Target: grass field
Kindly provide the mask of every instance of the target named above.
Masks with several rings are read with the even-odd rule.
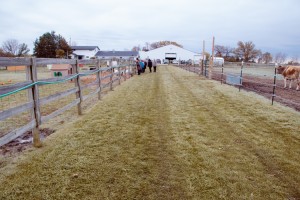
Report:
[[[0,137],[13,130],[20,127],[25,125],[32,120],[31,117],[31,111],[27,111],[15,116],[13,116],[3,121],[0,121]],[[22,105],[29,102],[28,97],[28,90],[24,90],[14,94],[4,97],[0,99],[0,112],[18,106]],[[75,82],[67,81],[62,83],[39,86],[39,99],[63,92],[67,90],[75,87]],[[50,103],[40,106],[40,111],[42,116],[46,116],[62,107],[67,105],[76,99],[75,94],[72,94],[58,100],[53,101]],[[26,80],[26,75],[25,71],[12,71],[0,70],[0,83],[3,82],[7,85],[22,82]],[[45,67],[37,67],[38,74],[39,80],[43,79],[52,78],[52,72]],[[81,86],[83,86],[90,83],[96,80],[96,76],[90,75],[92,76],[86,76],[80,78]],[[82,90],[83,96],[87,95],[95,91],[95,87],[89,87]],[[86,101],[83,103],[93,104],[94,98],[93,101]],[[72,109],[74,110],[73,115],[76,115],[76,109]],[[50,127],[46,125],[47,128],[56,129],[51,127]]]
[[[107,95],[87,113],[75,122],[67,125],[46,139],[42,149],[30,149],[12,162],[0,158],[0,199],[300,199],[300,133],[300,113],[277,104],[271,107],[270,101],[253,93],[239,92],[233,87],[204,79],[192,73],[170,66],[158,68],[158,73],[148,73],[134,77]]]

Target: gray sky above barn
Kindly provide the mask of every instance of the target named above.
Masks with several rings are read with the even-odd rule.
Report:
[[[300,56],[300,28],[299,24],[300,16],[300,0],[294,0],[178,0],[153,0],[149,1],[137,0],[63,0],[8,0],[0,0],[1,4],[0,9],[0,44],[9,39],[16,39],[21,43],[26,43],[30,48],[32,53],[34,40],[46,32],[54,31],[67,39],[73,41],[82,46],[92,45],[97,46],[102,50],[128,50],[137,45],[145,46],[145,41],[150,43],[163,40],[171,40],[183,45],[185,49],[201,53],[203,40],[206,40],[206,51],[211,51],[212,36],[216,37],[215,44],[236,47],[238,41],[252,41],[258,49],[274,53],[283,52],[290,56]]]

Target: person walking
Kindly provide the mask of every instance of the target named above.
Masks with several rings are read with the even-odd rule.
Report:
[[[152,66],[153,64],[154,72],[156,72],[157,64],[156,59],[153,59]]]
[[[139,58],[136,58],[136,66],[138,75],[142,74],[141,73],[141,68]]]
[[[145,69],[143,68],[145,68],[144,61],[141,60],[139,63],[139,64],[141,68],[141,73],[144,73]]]
[[[145,60],[144,63],[144,67],[143,72],[145,72],[147,66],[147,62]]]
[[[152,72],[152,63],[151,59],[148,59],[148,65],[150,73]]]

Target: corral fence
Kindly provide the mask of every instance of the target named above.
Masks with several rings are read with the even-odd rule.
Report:
[[[39,129],[42,124],[72,108],[77,106],[77,114],[81,115],[84,102],[92,97],[100,100],[102,92],[107,92],[111,90],[117,85],[136,74],[136,68],[133,60],[104,60],[92,59],[88,60],[66,59],[25,58],[5,58],[1,57],[0,62],[1,69],[0,75],[0,146],[8,143],[25,133],[32,130],[32,138],[34,146],[41,146]],[[89,102],[90,105],[96,102]],[[16,67],[9,71],[11,67]]]
[[[282,75],[278,74],[277,73],[275,64],[259,64],[255,63],[231,62],[226,62],[222,65],[214,65],[211,69],[210,73],[209,62],[205,61],[199,65],[174,65],[186,70],[208,78],[211,76],[211,79],[215,80],[220,81],[221,84],[227,84],[232,85],[236,87],[240,90],[242,89],[255,92],[270,99],[273,105],[273,101],[279,102],[300,111],[300,92],[295,90],[296,87],[295,82],[292,89],[284,88],[284,83]]]

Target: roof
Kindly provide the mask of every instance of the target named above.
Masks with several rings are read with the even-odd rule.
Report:
[[[95,50],[96,48],[100,50],[98,46],[71,46],[71,49],[74,50]]]
[[[135,51],[98,51],[95,56],[100,57],[115,57],[113,56],[118,57],[129,57],[134,56],[134,57],[138,56],[139,52]]]
[[[180,49],[191,53],[197,54],[199,53],[193,52],[191,51],[180,47],[172,44],[164,46],[148,51],[149,52],[154,51],[158,51],[163,49],[164,50],[170,50],[168,51],[172,52],[176,49]]]

